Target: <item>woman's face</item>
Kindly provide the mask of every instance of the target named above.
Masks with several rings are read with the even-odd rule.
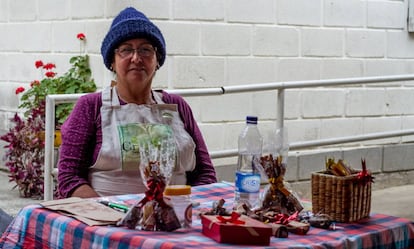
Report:
[[[144,87],[150,85],[157,69],[158,61],[157,63],[156,48],[146,39],[137,38],[126,41],[120,44],[116,50],[115,48],[113,67],[116,73],[117,77],[117,82],[123,84],[123,83],[130,84],[143,84]]]

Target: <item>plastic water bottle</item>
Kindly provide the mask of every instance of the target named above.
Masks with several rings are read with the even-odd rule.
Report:
[[[260,173],[257,167],[260,163],[260,157],[262,153],[263,139],[257,126],[258,117],[253,116],[246,116],[246,126],[238,138],[238,159],[235,177],[235,195],[234,208],[238,208],[243,203],[247,204],[251,209],[257,206],[259,201],[260,185]]]

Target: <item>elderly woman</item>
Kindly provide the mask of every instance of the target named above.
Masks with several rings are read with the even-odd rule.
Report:
[[[116,74],[116,82],[105,88],[100,92],[92,93],[81,97],[76,104],[72,113],[62,127],[62,142],[59,160],[58,188],[60,197],[65,198],[73,196],[82,197],[92,197],[144,192],[146,187],[139,172],[139,165],[142,160],[143,145],[148,146],[148,141],[157,144],[166,144],[164,140],[169,137],[173,142],[169,147],[174,146],[175,157],[170,184],[202,185],[217,182],[216,174],[203,138],[189,105],[178,95],[169,94],[165,91],[152,89],[152,81],[157,71],[164,63],[166,56],[165,42],[161,31],[142,13],[131,7],[123,10],[114,19],[111,26],[102,43],[101,50],[105,66]]]

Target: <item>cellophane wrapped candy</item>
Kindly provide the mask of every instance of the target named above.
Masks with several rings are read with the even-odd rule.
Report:
[[[286,170],[286,165],[282,162],[284,157],[280,156],[273,158],[272,154],[268,155],[261,156],[261,164],[268,178],[268,183],[264,189],[261,199],[262,205],[261,209],[267,210],[271,210],[282,214],[286,214],[291,215],[302,210],[303,206],[293,192],[286,187],[284,181],[284,177]]]
[[[286,128],[280,129],[275,132],[269,134],[265,141],[268,141],[263,154],[260,159],[260,163],[263,169],[262,177],[264,177],[267,184],[264,189],[261,196],[261,202],[262,204],[261,209],[278,213],[290,215],[301,211],[303,207],[295,193],[287,187],[287,183],[284,182],[284,177],[286,172],[287,158],[289,148],[287,138],[287,131]]]
[[[164,201],[163,193],[171,178],[176,159],[176,147],[174,137],[171,130],[170,135],[161,140],[155,141],[148,141],[140,144],[140,170],[143,181],[147,188],[144,198],[135,204],[129,211],[119,225],[125,225],[131,229],[139,228],[143,230],[154,231],[173,231],[181,227],[181,226],[173,207]]]

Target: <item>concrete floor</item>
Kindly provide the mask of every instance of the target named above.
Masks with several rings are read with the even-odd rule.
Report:
[[[400,186],[391,187],[379,190],[372,191],[372,204],[371,212],[380,213],[389,215],[394,216],[406,218],[414,222],[414,185],[404,185]]]

